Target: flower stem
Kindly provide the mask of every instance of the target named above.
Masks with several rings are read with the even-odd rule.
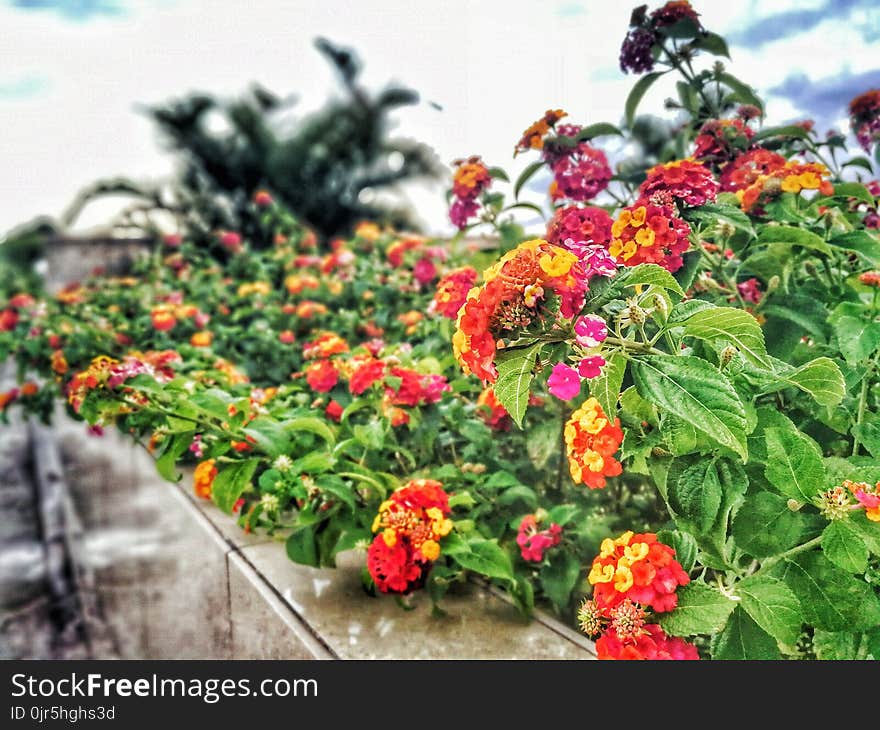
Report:
[[[864,375],[860,392],[855,427],[860,426],[863,420],[866,407],[869,381],[870,369]],[[853,443],[852,456],[857,456],[860,446],[860,439],[858,434],[858,430],[854,427],[854,439]]]

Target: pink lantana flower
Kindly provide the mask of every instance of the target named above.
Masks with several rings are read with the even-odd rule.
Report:
[[[584,378],[591,379],[601,375],[601,369],[606,363],[605,359],[600,355],[594,355],[582,359],[579,364],[578,369],[578,374]]]
[[[581,386],[580,378],[577,371],[573,368],[563,363],[557,363],[547,381],[550,393],[561,400],[568,401],[572,399],[579,394]]]
[[[575,323],[574,330],[578,344],[586,348],[593,348],[597,346],[607,338],[607,327],[605,321],[600,317],[593,315],[587,315],[579,318]]]

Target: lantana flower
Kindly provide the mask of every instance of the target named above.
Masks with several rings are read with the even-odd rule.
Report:
[[[623,440],[623,433],[620,427],[620,420],[616,418],[612,424],[596,398],[590,397],[574,412],[565,425],[564,436],[571,477],[576,484],[582,483],[591,489],[603,488],[606,483],[606,477],[619,476],[622,472],[622,465],[613,457]]]
[[[613,238],[607,251],[619,262],[627,266],[635,266],[642,263],[655,263],[672,272],[678,271],[683,264],[682,254],[689,249],[690,227],[686,221],[675,214],[671,208],[656,205],[644,200],[640,200],[621,211],[612,227]]]

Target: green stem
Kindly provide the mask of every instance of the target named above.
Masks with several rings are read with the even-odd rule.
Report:
[[[640,354],[650,354],[663,355],[670,354],[653,347],[649,344],[608,336],[604,342],[611,345],[616,345],[626,350]]]
[[[856,427],[860,426],[863,420],[866,407],[870,370],[868,370],[864,375],[860,392],[858,407],[855,425]],[[860,439],[858,434],[858,430],[854,428],[854,436],[852,456],[857,456],[860,446]]]
[[[752,573],[752,577],[758,575],[782,561],[801,553],[812,549],[821,545],[822,537],[819,536],[805,543],[790,549],[777,556],[767,559],[758,570]]]

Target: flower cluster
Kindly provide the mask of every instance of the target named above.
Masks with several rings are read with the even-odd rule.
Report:
[[[624,40],[621,49],[619,59],[620,68],[623,72],[644,73],[651,71],[655,63],[653,48],[662,38],[657,29],[675,24],[686,19],[692,21],[697,28],[701,28],[698,14],[687,0],[671,0],[648,16],[646,12],[646,6],[641,6],[633,13],[630,30]]]
[[[370,575],[380,591],[404,594],[421,585],[432,564],[441,554],[440,540],[451,532],[453,525],[448,516],[451,512],[448,497],[440,482],[428,479],[415,479],[395,491],[380,506],[372,526],[372,532],[378,533],[368,549],[367,564]]]
[[[762,148],[755,148],[737,157],[722,170],[720,181],[722,190],[735,192],[744,211],[750,211],[759,203],[770,199],[783,192],[798,193],[804,190],[817,190],[824,195],[833,194],[833,187],[828,179],[830,172],[822,163],[800,163],[787,160],[780,155]]]
[[[514,157],[520,152],[532,149],[543,149],[545,138],[558,121],[568,114],[562,110],[559,109],[555,110],[547,110],[543,117],[531,124],[524,132],[514,151]]]
[[[851,127],[859,143],[865,151],[870,152],[872,145],[880,139],[880,89],[874,89],[863,93],[852,99],[849,106],[850,120]]]
[[[578,142],[573,146],[545,142],[543,156],[553,172],[554,179],[550,187],[550,196],[554,201],[564,199],[579,202],[583,202],[594,198],[608,186],[613,173],[603,151],[584,142]],[[576,138],[581,129],[580,125],[561,125],[557,130],[560,137]]]
[[[306,360],[321,358],[327,358],[339,354],[345,353],[349,351],[349,346],[347,342],[337,334],[332,332],[323,332],[313,340],[303,345],[303,356]]]
[[[465,228],[470,220],[475,217],[479,209],[477,198],[490,186],[492,178],[487,167],[483,164],[478,156],[473,156],[465,160],[456,160],[453,164],[457,166],[453,176],[452,195],[454,199],[450,207],[449,216],[452,223],[460,229]]]
[[[482,391],[478,397],[476,405],[476,412],[486,424],[492,429],[498,431],[507,431],[511,428],[512,421],[507,411],[498,399],[492,387],[487,387]]]
[[[559,544],[561,540],[562,527],[554,522],[545,529],[538,529],[544,515],[530,514],[524,517],[520,523],[516,540],[517,544],[520,548],[521,557],[528,562],[541,562],[544,558],[545,551]]]
[[[611,423],[596,398],[590,397],[574,412],[565,425],[564,436],[571,477],[576,484],[582,483],[591,489],[604,488],[607,477],[619,476],[622,472],[622,465],[613,457],[623,440],[623,432],[618,418]]]
[[[615,539],[606,538],[601,545],[599,554],[593,561],[587,582],[593,586],[593,597],[583,602],[578,611],[578,621],[582,630],[590,636],[600,636],[596,643],[599,659],[699,659],[696,648],[679,638],[667,636],[658,625],[648,623],[649,611],[660,613],[673,610],[677,605],[677,588],[688,584],[691,580],[675,557],[674,549],[658,541],[656,534],[627,531]]]
[[[880,482],[872,486],[867,483],[845,480],[842,484],[825,491],[819,495],[817,505],[821,513],[829,520],[839,520],[846,519],[853,510],[864,509],[866,517],[871,521],[880,522]]]
[[[655,263],[674,273],[683,265],[682,255],[689,247],[690,226],[670,209],[641,200],[622,210],[612,227],[612,240],[607,251],[619,262],[627,266],[635,266],[642,263]]]
[[[864,285],[880,288],[880,271],[870,271],[862,273],[859,277],[859,281]]]
[[[674,202],[690,206],[699,206],[715,200],[720,185],[706,166],[690,159],[683,159],[654,166],[647,171],[647,178],[642,183],[639,190],[641,197],[656,205],[669,206]]]
[[[718,166],[722,166],[743,153],[750,147],[754,132],[743,119],[710,119],[703,124],[695,140],[693,157],[701,162]]]
[[[459,312],[456,332],[453,336],[453,347],[456,359],[467,374],[473,373],[483,381],[491,383],[498,377],[494,362],[496,349],[502,347],[503,339],[539,320],[552,323],[558,315],[553,306],[558,299],[558,313],[571,320],[583,306],[588,276],[575,254],[540,239],[523,242],[515,249],[507,253],[493,266],[484,272],[484,286],[472,289]]]
[[[478,275],[475,268],[468,266],[464,266],[451,271],[439,280],[434,297],[429,307],[429,313],[437,313],[444,317],[455,320],[461,307],[467,299],[468,292],[474,287]]]
[[[592,244],[605,247],[610,243],[613,220],[608,212],[601,208],[589,206],[581,207],[573,205],[557,207],[547,228],[546,241],[559,245],[566,245],[565,241],[569,239],[576,243]]]
[[[205,499],[211,499],[213,483],[217,475],[218,471],[215,465],[215,459],[209,459],[199,463],[194,470],[194,490],[196,495]]]

